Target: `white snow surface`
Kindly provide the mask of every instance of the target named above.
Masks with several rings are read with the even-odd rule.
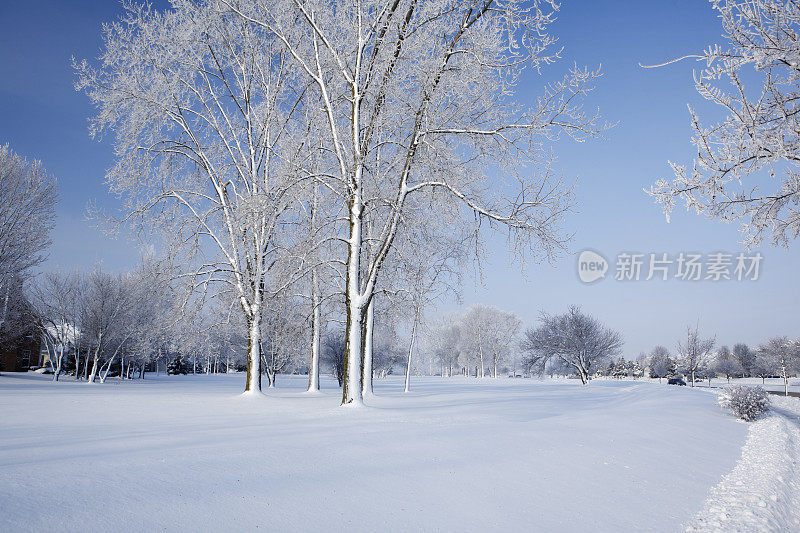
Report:
[[[487,531],[677,531],[711,509],[715,497],[737,501],[737,495],[722,488],[741,467],[740,455],[763,445],[753,439],[775,439],[770,426],[798,423],[774,415],[749,427],[723,412],[709,392],[648,382],[596,381],[584,388],[575,380],[413,378],[414,391],[403,395],[401,377],[376,381],[376,395],[365,409],[342,409],[336,383],[324,378],[322,395],[304,395],[305,376],[278,376],[278,388],[267,391],[265,397],[242,398],[243,375],[183,376],[91,385],[66,381],[51,384],[47,376],[2,374],[0,386],[0,531],[221,531],[262,529],[269,531]],[[788,506],[788,496],[775,485],[779,503]],[[777,507],[761,497],[768,507],[755,521]]]
[[[800,426],[800,399],[771,395],[772,408],[768,414],[750,424],[749,434],[740,458],[734,470],[713,488],[703,508],[686,527],[686,531],[713,532],[747,532],[800,531]]]

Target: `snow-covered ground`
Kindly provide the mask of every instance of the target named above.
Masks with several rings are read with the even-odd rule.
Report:
[[[43,530],[265,530],[284,531],[332,530],[381,531],[420,530],[673,531],[705,524],[713,498],[726,503],[724,485],[740,468],[754,438],[752,428],[721,411],[710,391],[645,382],[595,381],[584,388],[575,380],[416,378],[414,392],[403,396],[401,379],[379,380],[371,409],[338,409],[339,391],[328,379],[320,396],[302,394],[305,378],[279,376],[278,388],[257,399],[239,397],[242,375],[168,377],[92,386],[75,382],[48,383],[48,376],[2,374],[0,386],[0,531]],[[782,415],[755,424],[793,423]]]

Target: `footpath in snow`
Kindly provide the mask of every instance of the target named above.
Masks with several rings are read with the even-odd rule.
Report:
[[[735,467],[717,486],[713,487],[703,508],[686,527],[686,531],[701,532],[770,532],[800,531],[800,426],[800,399],[771,395],[772,409],[767,415],[750,424],[749,433],[740,458]]]

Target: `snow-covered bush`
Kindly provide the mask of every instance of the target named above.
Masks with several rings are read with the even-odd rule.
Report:
[[[725,388],[723,393],[719,396],[719,404],[723,407],[729,408],[735,416],[746,421],[751,421],[757,418],[769,409],[770,401],[768,397],[768,393],[760,386],[754,386],[736,385],[734,386]]]

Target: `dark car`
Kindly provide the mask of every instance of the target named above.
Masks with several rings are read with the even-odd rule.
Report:
[[[668,385],[673,385],[686,386],[686,383],[683,379],[679,378],[672,378],[668,379]]]

